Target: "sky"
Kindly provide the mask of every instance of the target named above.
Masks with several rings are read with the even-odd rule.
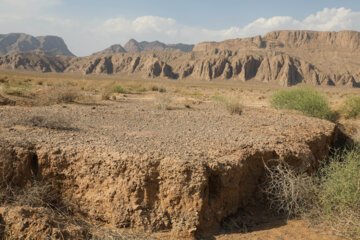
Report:
[[[63,38],[71,51],[77,56],[85,56],[104,49],[114,44],[125,44],[129,39],[133,38],[139,41],[152,41],[157,40],[167,43],[189,43],[194,44],[205,41],[219,41],[232,38],[241,38],[262,35],[274,30],[308,30],[329,31],[352,30],[360,31],[360,0],[354,0],[262,0],[253,1],[233,0],[104,0],[100,1],[90,0],[0,0],[0,34],[15,32],[27,33],[34,36],[55,35]]]

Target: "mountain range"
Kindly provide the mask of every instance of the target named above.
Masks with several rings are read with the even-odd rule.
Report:
[[[11,33],[9,34],[0,34],[0,56],[19,53],[32,53],[50,56],[62,55],[65,56],[76,56],[70,52],[63,39],[56,36],[44,36],[36,37],[22,33]],[[163,51],[168,50],[177,50],[185,52],[191,52],[195,45],[183,44],[182,43],[176,44],[167,44],[157,41],[149,42],[145,41],[139,42],[133,39],[130,39],[123,48],[120,44],[113,45],[99,52],[93,54],[93,55],[104,54],[109,54],[131,52]]]
[[[134,76],[146,78],[193,79],[207,81],[224,81],[255,82],[261,84],[273,84],[283,86],[291,86],[301,83],[320,85],[360,87],[360,33],[355,31],[326,32],[308,31],[274,31],[262,36],[239,39],[232,39],[220,42],[206,42],[198,44],[190,52],[178,51],[173,50],[184,45],[168,45],[157,42],[138,42],[132,39],[123,47],[119,45],[115,45],[97,54],[88,57],[52,56],[40,55],[33,51],[29,53],[14,53],[0,57],[0,69],[15,69],[45,72],[68,72],[84,74],[114,74],[123,75],[127,77]],[[169,46],[173,47],[169,52]]]

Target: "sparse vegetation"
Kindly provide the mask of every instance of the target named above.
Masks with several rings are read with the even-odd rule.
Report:
[[[264,185],[263,190],[269,200],[270,206],[278,212],[285,213],[291,216],[300,216],[298,215],[311,216],[312,221],[316,221],[322,223],[328,223],[341,235],[355,239],[360,239],[360,151],[358,147],[353,149],[340,152],[336,152],[330,159],[328,163],[323,165],[319,171],[319,175],[310,176],[302,172],[297,172],[286,164],[283,163],[274,165],[271,167],[266,167],[267,176],[267,180]]]
[[[160,110],[170,110],[172,109],[171,105],[172,101],[172,99],[169,95],[165,94],[161,94],[161,95],[156,96],[154,103],[156,107]]]
[[[243,107],[239,100],[236,98],[229,98],[231,99],[227,99],[227,101],[225,103],[226,108],[229,113],[232,114],[236,114],[240,115],[242,112]]]
[[[8,83],[8,77],[6,76],[2,77],[0,77],[0,83]]]
[[[63,116],[61,116],[53,114],[34,114],[32,115],[23,117],[15,122],[14,124],[19,125],[44,128],[56,130],[75,130],[75,128],[71,125],[70,121]]]
[[[141,93],[143,93],[147,91],[147,88],[141,85],[133,85],[135,86],[130,86],[130,92]]]
[[[7,94],[8,95],[18,96],[21,97],[25,96],[26,93],[30,91],[30,86],[28,83],[24,82],[17,82],[12,84],[6,83],[4,84],[2,88],[3,93]]]
[[[271,99],[271,106],[275,108],[280,109],[296,110],[306,115],[310,116],[329,120],[333,121],[336,120],[336,113],[331,110],[328,103],[327,99],[320,93],[314,89],[306,87],[302,87],[300,88],[280,91],[274,94]]]
[[[52,95],[56,103],[71,103],[76,101],[80,96],[79,92],[74,89],[70,89],[68,88],[66,89],[59,89],[54,91]]]
[[[234,96],[227,98],[223,96],[216,95],[212,97],[213,100],[221,103],[225,106],[226,110],[231,114],[236,114],[240,115],[242,112],[243,106],[240,101],[239,98]]]
[[[204,97],[204,94],[200,93],[202,92],[195,91],[191,91],[193,92],[183,92],[182,94],[185,96],[192,97],[190,98],[200,99]]]
[[[129,94],[130,92],[126,90],[121,86],[118,85],[113,88],[113,93],[114,93]]]
[[[151,90],[154,91],[158,91],[159,90],[158,86],[155,85],[151,87]]]
[[[345,117],[345,118],[349,119],[350,118],[358,118],[356,117],[360,116],[360,97],[350,96],[344,102],[341,110]]]
[[[162,93],[166,92],[166,88],[164,87],[160,87],[156,85],[153,85],[151,88],[152,91],[157,91]]]
[[[214,95],[212,98],[214,101],[219,102],[225,102],[226,100],[226,98],[222,96],[218,95]]]

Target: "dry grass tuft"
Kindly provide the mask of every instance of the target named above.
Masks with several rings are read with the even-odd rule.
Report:
[[[171,110],[172,108],[171,106],[172,100],[171,96],[166,94],[162,94],[157,96],[156,97],[154,101],[154,105],[160,110]]]
[[[228,112],[233,115],[234,114],[236,114],[241,115],[241,114],[243,110],[243,106],[241,102],[238,97],[235,96],[227,97],[216,95],[211,98],[214,100],[214,101],[222,103],[225,107]]]
[[[238,99],[234,97],[227,99],[227,101],[225,102],[225,106],[227,110],[230,114],[236,114],[241,115],[243,107],[243,106],[239,100],[239,99]]]

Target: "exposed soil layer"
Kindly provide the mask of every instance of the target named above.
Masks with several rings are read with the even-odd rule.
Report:
[[[264,172],[263,162],[273,159],[281,159],[306,171],[313,171],[320,160],[326,157],[337,136],[336,126],[328,121],[306,117],[291,113],[285,113],[265,108],[244,108],[242,115],[231,115],[215,102],[203,103],[193,108],[177,108],[167,111],[158,110],[154,106],[152,100],[124,100],[94,105],[84,105],[76,104],[29,108],[14,106],[0,106],[0,126],[1,147],[12,154],[11,161],[3,161],[7,171],[8,180],[20,186],[24,186],[35,179],[52,183],[61,194],[61,198],[71,202],[75,212],[83,214],[90,220],[105,223],[115,228],[127,228],[157,232],[168,231],[174,236],[181,237],[208,236],[219,231],[223,220],[257,199],[255,194]],[[64,119],[65,127],[57,128],[59,121],[55,124],[32,124],[37,116]],[[10,215],[0,209],[5,228]]]

